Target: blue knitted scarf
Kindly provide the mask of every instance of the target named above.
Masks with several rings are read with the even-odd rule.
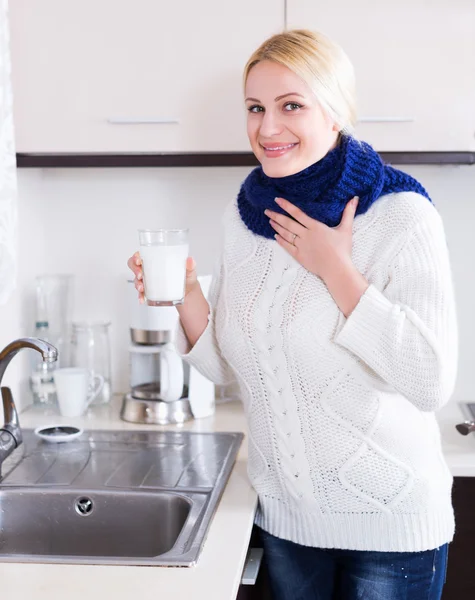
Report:
[[[275,197],[282,197],[294,204],[311,217],[332,227],[339,225],[345,205],[355,196],[359,197],[356,215],[365,213],[379,197],[393,192],[410,191],[416,192],[431,200],[428,194],[421,184],[409,175],[388,165],[384,165],[380,156],[369,144],[358,141],[349,136],[343,136],[338,146],[319,161],[298,173],[280,178],[273,178],[266,176],[261,167],[255,168],[243,182],[237,200],[241,219],[252,232],[270,239],[274,237],[275,232],[269,223],[269,218],[263,213],[266,208],[286,214],[274,201]]]

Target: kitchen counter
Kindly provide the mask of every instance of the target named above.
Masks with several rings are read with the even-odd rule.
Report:
[[[236,597],[251,534],[257,502],[257,497],[249,482],[246,471],[247,453],[247,438],[242,443],[237,459],[211,524],[201,554],[195,567],[146,567],[0,563],[1,597],[40,600],[54,600],[58,599],[81,600],[90,597],[102,599],[127,600],[136,598],[142,600],[191,600],[232,600]],[[161,426],[139,425],[123,422],[119,416],[121,397],[116,397],[110,406],[93,408],[86,416],[72,419],[58,416],[52,411],[47,413],[31,407],[20,414],[21,427],[34,428],[41,425],[69,423],[86,429],[177,430],[177,426]],[[179,430],[199,432],[228,431],[246,432],[246,426],[242,405],[236,401],[218,405],[214,416],[185,423]]]
[[[256,494],[251,487],[246,474],[247,439],[242,444],[238,457],[212,522],[201,554],[196,566],[189,568],[142,567],[0,563],[1,596],[12,598],[31,598],[35,600],[54,600],[66,597],[70,600],[83,600],[88,597],[121,600],[139,599],[208,600],[232,600],[236,597],[251,533],[257,502]],[[475,477],[475,433],[464,437],[456,431],[455,425],[466,418],[458,402],[452,401],[436,414],[441,429],[444,455],[454,476]],[[88,429],[143,429],[164,430],[177,428],[129,424],[119,419],[120,398],[116,397],[112,406],[94,408],[84,417],[73,419],[59,417],[52,411],[48,414],[31,407],[20,414],[21,426],[28,427],[66,422]],[[215,416],[186,423],[182,429],[199,432],[226,431],[247,431],[242,405],[236,401],[218,405]]]

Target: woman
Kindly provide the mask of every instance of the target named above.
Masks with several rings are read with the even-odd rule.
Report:
[[[445,576],[447,548],[454,531],[450,473],[444,461],[434,412],[447,402],[454,388],[457,359],[457,330],[450,268],[442,221],[424,189],[415,179],[382,163],[378,154],[368,145],[352,138],[355,115],[352,66],[341,49],[322,35],[300,30],[272,36],[251,56],[244,73],[248,137],[261,166],[250,173],[223,217],[224,243],[208,305],[197,282],[194,261],[188,258],[186,299],[181,308],[176,344],[183,357],[219,385],[238,380],[249,424],[249,477],[260,498],[256,523],[261,530],[272,590],[276,599],[440,599]],[[141,260],[137,254],[129,260],[143,302]]]

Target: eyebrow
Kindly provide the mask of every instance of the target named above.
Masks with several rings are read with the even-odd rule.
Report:
[[[288,96],[298,96],[303,98],[304,96],[298,93],[292,92],[278,96],[275,99],[276,102]],[[258,99],[250,97],[249,97],[244,101],[247,101],[260,102]]]

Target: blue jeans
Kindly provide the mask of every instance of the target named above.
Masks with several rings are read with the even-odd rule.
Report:
[[[258,528],[263,546],[273,600],[440,600],[445,581],[448,545],[446,544],[435,549],[419,552],[389,552],[322,549],[304,546],[278,538]]]

